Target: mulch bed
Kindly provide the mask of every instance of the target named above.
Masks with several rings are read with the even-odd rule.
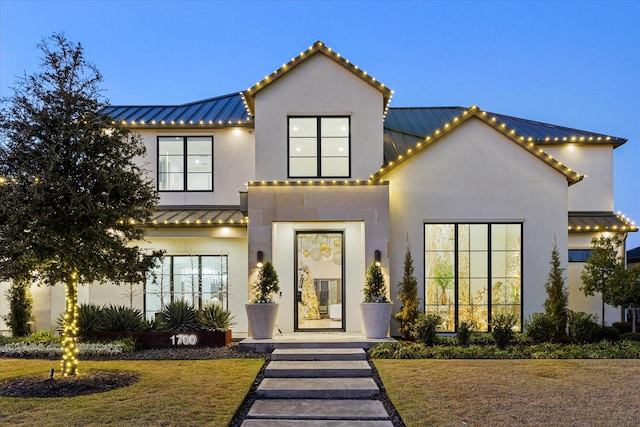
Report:
[[[51,380],[48,375],[31,375],[11,380],[0,385],[0,397],[30,398],[72,397],[105,392],[131,385],[139,380],[140,375],[134,372],[106,370],[96,370],[69,377],[55,376]]]

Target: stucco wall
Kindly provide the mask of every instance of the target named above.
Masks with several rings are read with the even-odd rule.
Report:
[[[141,134],[147,150],[147,157],[139,161],[145,166],[154,182],[157,180],[158,145],[157,140],[158,136],[213,136],[213,163],[213,192],[160,192],[160,205],[182,206],[205,205],[221,206],[230,205],[239,205],[239,191],[243,191],[247,182],[253,180],[255,175],[254,133],[252,129],[239,128],[208,130],[183,130],[179,128],[171,130],[157,130],[147,131]]]
[[[287,179],[288,146],[287,135],[287,117],[298,115],[346,115],[351,117],[351,179],[366,179],[379,168],[383,161],[383,99],[382,94],[328,58],[319,54],[305,62],[257,94],[255,101],[256,159],[256,180],[282,181]]]
[[[605,211],[612,212],[614,208],[613,191],[613,149],[612,145],[600,146],[574,145],[569,144],[561,146],[543,146],[544,151],[578,173],[586,176],[583,180],[569,187],[569,211]]]
[[[254,282],[257,274],[256,261],[257,251],[263,251],[265,260],[272,261],[280,279],[282,295],[280,299],[279,327],[284,332],[294,331],[295,268],[294,263],[294,250],[295,230],[320,230],[343,231],[345,242],[345,275],[344,279],[345,295],[345,327],[347,331],[361,331],[359,310],[366,269],[373,260],[375,250],[380,250],[386,258],[389,239],[389,198],[387,185],[352,185],[280,185],[250,186],[248,194],[249,212],[249,246],[248,267],[250,275],[247,288]]]
[[[391,283],[394,293],[403,273],[403,261],[408,235],[415,263],[415,275],[418,280],[420,297],[424,305],[424,222],[452,223],[457,222],[523,222],[523,297],[524,319],[533,312],[539,311],[546,296],[544,287],[548,274],[554,238],[559,247],[562,265],[567,266],[567,181],[565,177],[519,146],[480,121],[474,118],[423,151],[386,174],[384,178],[390,181],[391,252]]]
[[[246,333],[247,329],[244,303],[249,299],[246,285],[247,271],[247,241],[245,228],[217,227],[194,227],[183,228],[160,228],[150,231],[147,242],[140,244],[141,247],[165,250],[167,255],[228,255],[228,281],[230,290],[229,309],[238,324],[232,330],[240,336]],[[111,304],[129,306],[133,291],[133,307],[143,310],[143,286],[140,284],[133,287],[108,284],[93,284],[78,286],[78,302],[105,305]],[[65,286],[60,284],[53,287],[31,287],[34,304],[33,316],[35,328],[47,330],[54,326],[58,317],[65,309]],[[6,315],[8,311],[8,304],[5,297],[0,302],[0,315]],[[7,290],[9,283],[1,283],[0,291]],[[3,321],[0,325],[0,331],[8,329]]]

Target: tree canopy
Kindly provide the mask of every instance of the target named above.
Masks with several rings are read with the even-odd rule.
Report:
[[[105,113],[106,101],[98,85],[104,80],[97,68],[85,59],[83,47],[67,40],[63,34],[54,34],[37,45],[42,54],[40,72],[17,79],[12,96],[2,100],[0,112],[0,199],[3,204],[0,215],[0,279],[29,279],[52,285],[65,282],[67,289],[67,303],[76,298],[78,292],[71,289],[73,283],[140,282],[162,253],[156,252],[147,253],[135,244],[144,238],[146,230],[139,225],[149,220],[159,199],[154,184],[139,164],[146,151],[141,139]],[[69,323],[75,320],[67,307]]]
[[[625,269],[624,256],[619,253],[619,248],[623,245],[623,240],[617,235],[607,236],[603,236],[594,237],[591,242],[591,255],[585,263],[584,267],[580,276],[583,283],[582,291],[588,296],[592,296],[597,292],[601,294],[603,303],[602,314],[602,322],[604,326],[604,304],[608,304],[614,306],[626,305],[626,299],[628,280],[628,275]]]

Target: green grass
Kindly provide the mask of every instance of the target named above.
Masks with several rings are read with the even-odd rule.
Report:
[[[640,378],[640,360],[432,360],[378,360],[374,362],[384,384],[388,395],[408,427],[427,426],[508,426],[515,425],[538,426],[562,425],[581,426],[636,426],[640,417],[640,402],[637,397],[638,378]]]
[[[23,426],[139,426],[143,425],[166,426],[227,426],[250,388],[263,363],[263,359],[223,359],[221,360],[169,361],[80,361],[80,374],[84,370],[124,370],[138,372],[141,376],[141,380],[131,386],[104,393],[68,398],[29,399],[0,397],[0,425]],[[59,362],[47,360],[0,359],[0,382],[22,376],[41,373],[46,376],[51,368],[59,369]]]

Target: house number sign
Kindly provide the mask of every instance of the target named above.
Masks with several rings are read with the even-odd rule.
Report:
[[[176,346],[189,346],[196,345],[198,340],[197,339],[197,335],[193,334],[177,334],[170,337],[171,345]]]

